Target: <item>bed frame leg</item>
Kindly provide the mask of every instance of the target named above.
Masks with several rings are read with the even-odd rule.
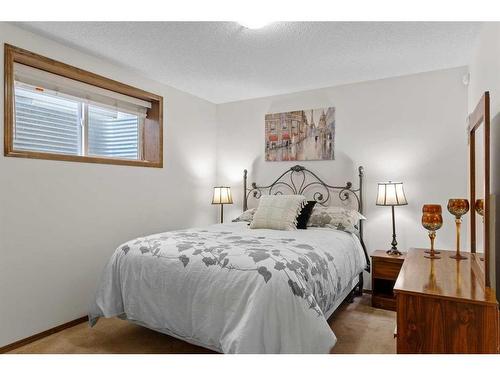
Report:
[[[363,277],[363,273],[361,272],[359,275],[359,279],[357,287],[356,295],[358,296],[362,296],[363,294],[363,285],[364,281]]]
[[[356,293],[355,289],[351,291],[348,295],[347,299],[348,303],[352,303],[354,302],[354,298],[356,294]]]

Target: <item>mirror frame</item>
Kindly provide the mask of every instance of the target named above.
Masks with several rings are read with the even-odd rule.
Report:
[[[476,192],[476,132],[482,124],[484,127],[483,136],[484,158],[484,211],[483,216],[484,220],[483,237],[484,259],[484,268],[481,264],[477,264],[484,275],[485,286],[490,288],[490,188],[490,97],[489,92],[485,92],[473,111],[468,117],[468,132],[469,154],[469,177],[470,199],[471,210],[470,221],[470,247],[471,253],[476,253],[477,242],[476,241],[476,214],[475,210]],[[478,256],[473,258],[476,262],[481,262]]]

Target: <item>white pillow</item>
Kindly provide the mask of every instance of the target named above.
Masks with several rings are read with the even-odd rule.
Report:
[[[341,207],[337,207],[333,206],[329,207],[315,206],[307,224],[308,227],[322,227],[336,229],[354,233],[359,230],[359,221],[367,219],[357,211]]]
[[[265,195],[260,198],[258,207],[250,224],[250,229],[266,229],[289,230],[296,230],[297,221],[296,220],[303,207],[307,202],[306,198],[302,195]]]

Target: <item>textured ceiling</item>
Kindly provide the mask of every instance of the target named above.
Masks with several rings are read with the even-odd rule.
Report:
[[[15,24],[21,27],[135,70],[150,78],[193,94],[215,103],[219,103],[325,87],[348,83],[460,66],[468,63],[481,24],[454,22],[423,23],[407,22],[391,23],[369,22],[277,22],[257,30],[246,29],[234,22],[148,22],[144,23],[124,22],[31,22]]]

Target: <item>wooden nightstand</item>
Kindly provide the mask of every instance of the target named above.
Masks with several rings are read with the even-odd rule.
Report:
[[[374,307],[396,311],[396,299],[393,290],[395,283],[400,271],[406,255],[406,253],[400,256],[396,256],[388,255],[385,250],[376,250],[371,254],[372,262],[372,306]]]

